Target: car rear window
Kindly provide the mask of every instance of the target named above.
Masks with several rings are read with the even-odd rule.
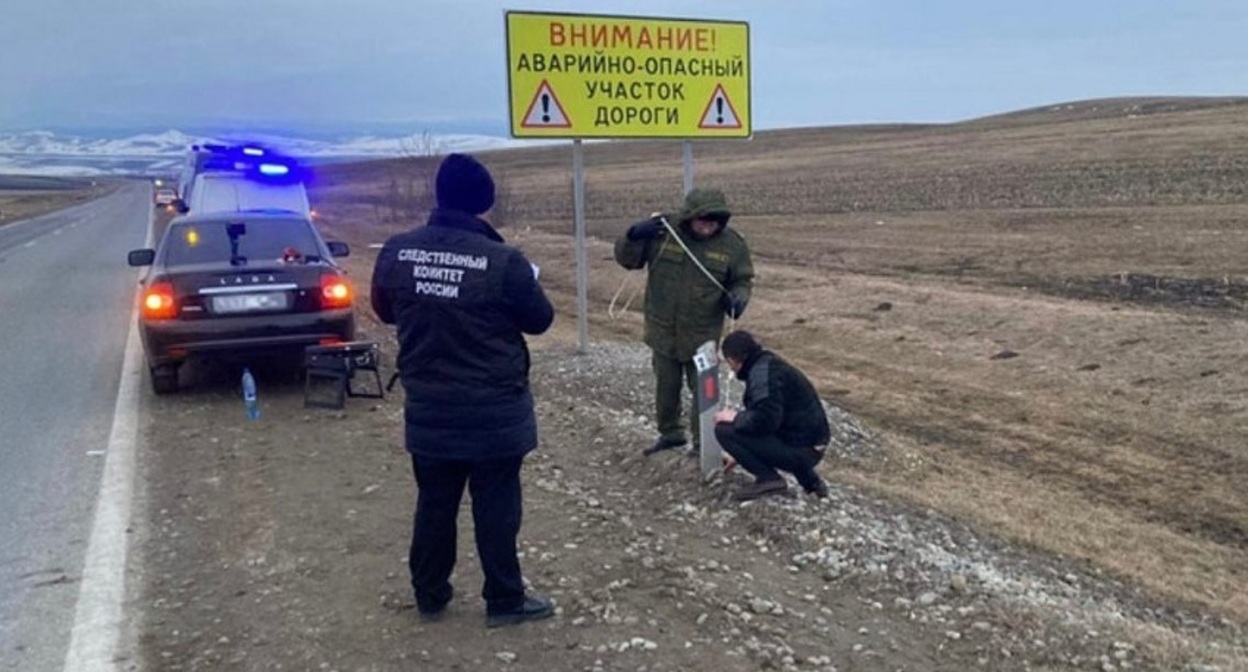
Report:
[[[291,257],[292,253],[306,259],[320,256],[315,236],[307,222],[295,219],[267,219],[255,221],[241,219],[175,224],[170,228],[166,239],[164,263],[168,266],[220,263],[236,259],[236,263],[266,263]],[[232,224],[235,236],[230,234]]]
[[[196,182],[189,207],[192,212],[200,213],[219,212],[234,212],[258,209],[272,209],[304,214],[309,210],[306,191],[302,183],[290,184],[276,184],[260,182],[233,174],[203,174]]]

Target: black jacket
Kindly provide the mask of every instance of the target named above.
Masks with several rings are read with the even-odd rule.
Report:
[[[371,289],[372,308],[383,322],[397,325],[399,345],[398,368],[406,393],[405,417],[407,450],[420,456],[470,459],[512,456],[533,450],[537,443],[533,401],[529,388],[530,357],[523,334],[539,334],[550,328],[554,318],[553,308],[535,277],[534,268],[520,251],[505,244],[502,237],[485,221],[457,210],[435,210],[426,225],[388,239],[376,260]]]
[[[787,444],[797,447],[823,446],[830,441],[830,430],[826,413],[813,386],[802,372],[770,351],[760,350],[749,357],[742,365],[736,376],[747,383],[744,398],[744,409],[738,413],[733,423],[734,427],[740,434],[748,436],[762,436],[774,434]]]

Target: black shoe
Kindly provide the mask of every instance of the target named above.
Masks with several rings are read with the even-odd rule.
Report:
[[[486,624],[487,628],[493,628],[548,618],[554,614],[554,606],[549,599],[538,596],[526,596],[522,605],[517,610],[492,613],[487,613]]]
[[[682,438],[668,438],[660,437],[649,447],[643,450],[643,455],[648,456],[663,451],[684,446],[688,443],[686,439]]]
[[[815,487],[807,490],[807,493],[813,495],[819,499],[826,499],[829,495],[828,485],[821,479]]]
[[[788,485],[782,478],[772,480],[760,481],[747,485],[741,487],[734,495],[734,499],[738,501],[747,501],[768,495],[775,494],[785,494],[788,490]]]
[[[448,607],[450,600],[440,602],[422,601],[417,597],[416,604],[417,612],[421,621],[430,623],[440,621],[447,615]]]
[[[436,610],[426,610],[418,608],[418,613],[419,617],[422,622],[431,623],[442,621],[446,616],[448,612],[448,608],[444,605]]]

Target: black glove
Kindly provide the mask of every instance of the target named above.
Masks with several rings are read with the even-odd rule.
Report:
[[[640,221],[632,225],[628,230],[626,236],[631,240],[636,240],[651,239],[657,237],[664,229],[664,225],[660,216],[653,216],[645,220]]]
[[[721,305],[726,315],[734,319],[739,319],[745,311],[746,305],[746,301],[730,293],[723,293],[721,296]]]

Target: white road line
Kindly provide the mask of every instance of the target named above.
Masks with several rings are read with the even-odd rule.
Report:
[[[136,306],[132,313],[112,426],[107,448],[100,492],[85,559],[76,610],[63,672],[114,672],[118,669],[117,652],[124,625],[122,607],[125,595],[125,572],[128,541],[126,531],[130,522],[138,421],[138,398],[142,377],[143,359],[139,341]],[[153,236],[153,220],[150,214],[147,235],[148,247]]]
[[[64,667],[65,672],[113,671],[117,669],[116,653],[123,626],[122,606],[125,594],[125,571],[128,541],[126,531],[130,521],[137,429],[137,411],[141,377],[141,355],[136,321],[132,319],[128,337],[112,428],[108,443],[99,498],[86,554],[72,632]]]

